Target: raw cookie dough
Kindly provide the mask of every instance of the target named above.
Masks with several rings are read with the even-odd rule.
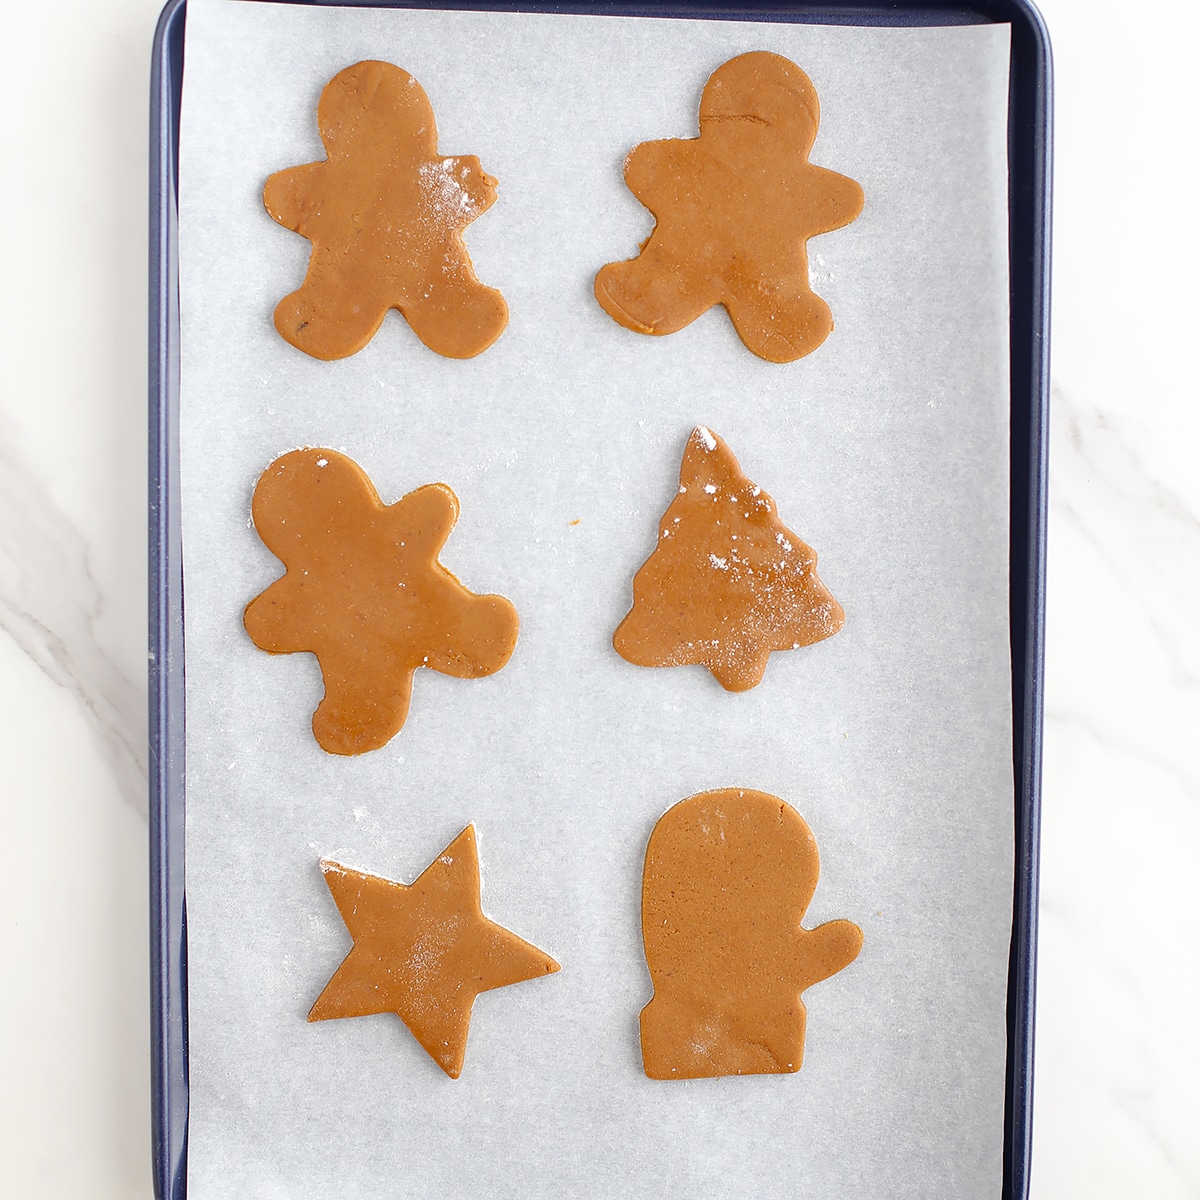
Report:
[[[414,671],[422,665],[459,678],[476,678],[497,672],[510,659],[518,636],[518,617],[511,603],[501,596],[472,594],[437,560],[439,552],[457,521],[459,506],[452,489],[442,483],[424,486],[385,507],[365,472],[347,456],[328,449],[303,449],[280,456],[264,471],[255,488],[252,511],[255,528],[266,545],[288,568],[285,574],[246,606],[243,623],[255,644],[272,653],[312,652],[318,657],[326,692],[311,721],[317,742],[329,753],[352,755],[383,747],[401,729],[408,711]]]
[[[371,340],[389,308],[398,308],[425,346],[449,358],[471,358],[489,347],[505,328],[509,310],[500,292],[479,283],[461,235],[465,227],[495,202],[497,181],[484,172],[476,156],[439,157],[433,109],[419,83],[405,71],[386,62],[365,61],[341,71],[324,87],[316,115],[328,159],[271,174],[264,188],[264,203],[272,218],[313,242],[304,285],[278,303],[274,318],[277,331],[293,346],[319,359],[332,360],[355,354]]]
[[[717,303],[725,307],[743,343],[754,353],[773,362],[791,362],[815,350],[834,328],[830,308],[810,288],[806,239],[850,224],[863,208],[863,190],[856,181],[808,162],[819,121],[818,94],[808,76],[785,57],[754,51],[725,62],[709,79],[700,98],[700,138],[654,141],[636,146],[626,159],[623,175],[631,191],[654,215],[658,223],[636,259],[604,266],[595,279],[595,294],[600,304],[620,325],[640,333],[662,335],[679,331]]]
[[[773,499],[744,475],[728,446],[707,428],[698,426],[689,438],[681,469],[679,492],[660,521],[658,546],[633,578],[634,605],[614,634],[613,646],[626,661],[643,666],[705,665],[728,691],[744,691],[760,683],[771,651],[799,648],[832,636],[844,625],[843,609],[816,576],[817,553],[779,521]]]
[[[559,971],[558,962],[483,915],[480,904],[480,875],[474,827],[470,825],[408,886],[324,860],[321,865],[325,880],[355,944],[311,1008],[308,1021],[392,1012],[399,1016],[429,1055],[453,1079],[462,1071],[473,1001],[479,993]]]
[[[651,1079],[676,1079],[799,1071],[803,1056],[806,1014],[800,993],[851,964],[862,947],[862,931],[848,920],[836,920],[807,931],[800,923],[815,891],[820,867],[815,840],[803,818],[785,801],[763,792],[731,788],[701,793],[676,804],[657,822],[648,843],[643,876],[642,924],[645,950],[655,994],[640,1016],[644,1069]]]

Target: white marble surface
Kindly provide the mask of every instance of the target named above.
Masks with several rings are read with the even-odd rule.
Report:
[[[1190,0],[1044,0],[1057,58],[1058,115],[1049,643],[1034,1173],[1034,1200],[1200,1197],[1200,833],[1200,559],[1200,396],[1190,350],[1200,318],[1200,246],[1195,218],[1200,80],[1194,61],[1200,11]],[[0,1171],[5,1195],[53,1197],[149,1197],[148,1016],[145,789],[145,504],[146,154],[149,51],[158,0],[63,0],[52,8],[6,0],[0,12],[0,111],[5,112],[0,219],[7,234],[0,275],[0,743],[3,751],[0,834],[10,865],[0,879]]]

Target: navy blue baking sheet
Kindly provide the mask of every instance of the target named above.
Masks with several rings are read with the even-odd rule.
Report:
[[[1051,107],[1051,63],[1048,37],[1041,16],[1027,0],[976,0],[972,3],[908,0],[873,5],[817,0],[796,4],[780,0],[670,0],[575,2],[460,0],[357,0],[357,5],[750,20],[873,26],[919,26],[1004,22],[1012,27],[1009,125],[1011,432],[1010,609],[1014,745],[1015,885],[1007,1003],[1008,1044],[1002,1200],[1024,1200],[1028,1193],[1032,1118],[1032,1073],[1042,725],[1047,464]],[[184,888],[184,689],[183,602],[178,459],[179,342],[176,240],[179,121],[183,73],[186,0],[169,0],[159,20],[153,48],[151,107],[149,387],[149,685],[153,1170],[157,1200],[182,1200],[186,1193],[188,1085],[186,898]]]

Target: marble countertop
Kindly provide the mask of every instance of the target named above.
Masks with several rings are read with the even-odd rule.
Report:
[[[1033,1185],[1034,1200],[1200,1197],[1200,752],[1200,398],[1189,345],[1200,320],[1200,240],[1195,219],[1200,82],[1191,51],[1200,36],[1200,8],[1186,0],[1145,0],[1135,9],[1107,0],[1044,0],[1056,56],[1055,292],[1047,687]],[[11,864],[1,877],[0,1144],[13,1196],[150,1197],[146,796],[146,375],[147,107],[150,43],[160,0],[63,0],[56,8],[6,5],[0,63],[6,133],[0,220],[7,234],[0,290],[0,678],[0,734],[5,774],[0,831]]]

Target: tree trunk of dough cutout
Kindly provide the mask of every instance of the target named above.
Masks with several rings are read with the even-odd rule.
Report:
[[[690,435],[683,459],[678,494],[660,521],[658,546],[633,578],[634,605],[613,636],[616,652],[635,665],[657,667],[703,664],[728,691],[744,691],[757,685],[762,679],[771,652],[800,648],[835,635],[844,623],[844,611],[816,575],[816,552],[779,521],[773,499],[744,474],[725,442],[703,426]]]
[[[857,957],[863,941],[860,928],[848,920],[835,920],[808,931],[800,923],[816,889],[819,871],[816,842],[804,819],[785,801],[763,792],[733,788],[700,793],[673,806],[656,824],[648,844],[643,875],[642,916],[644,947],[655,994],[639,1017],[645,1075],[662,1080],[799,1071],[803,1057],[807,1013],[800,993],[847,967]]]
[[[642,334],[665,335],[683,329],[715,304],[724,305],[742,342],[756,355],[779,364],[794,361],[819,348],[834,326],[829,306],[810,289],[806,240],[848,225],[862,210],[864,199],[859,183],[807,161],[819,124],[818,95],[809,77],[791,61],[770,52],[751,52],[728,61],[711,76],[702,93],[699,117],[700,137],[641,143],[628,154],[623,172],[629,189],[656,218],[655,228],[636,259],[604,266],[596,277],[594,291],[599,304],[622,326]]]
[[[463,230],[495,202],[497,181],[484,172],[476,156],[440,157],[432,106],[417,80],[389,62],[365,61],[340,71],[323,89],[316,114],[327,160],[272,173],[263,190],[264,205],[274,220],[313,242],[310,264],[302,287],[279,302],[274,315],[276,330],[292,345],[317,359],[336,360],[359,352],[377,332],[389,307],[398,309],[425,346],[448,358],[471,358],[488,348],[505,328],[509,310],[500,292],[478,281],[462,237]]]
[[[330,449],[305,449],[287,453],[268,466],[255,487],[252,510],[254,525],[265,545],[286,566],[286,573],[246,606],[243,623],[254,643],[270,653],[312,652],[319,659],[326,692],[312,719],[313,734],[324,750],[350,756],[382,747],[400,730],[407,716],[414,672],[424,666],[458,678],[477,678],[498,672],[511,657],[518,637],[518,616],[505,597],[470,593],[437,559],[459,515],[458,499],[445,484],[430,484],[385,507],[366,473],[348,457]]]
[[[310,1022],[391,1012],[399,1016],[426,1052],[453,1079],[462,1071],[473,1004],[477,994],[557,972],[560,965],[551,957],[483,915],[480,900],[480,874],[474,827],[470,825],[409,886],[325,860],[321,865],[328,888],[355,943],[307,1015]]]

